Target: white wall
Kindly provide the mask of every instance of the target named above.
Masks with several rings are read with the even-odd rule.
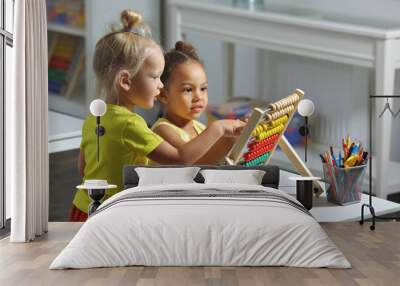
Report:
[[[259,0],[263,1],[266,9],[281,9],[288,8],[293,13],[313,15],[311,13],[318,13],[324,17],[336,19],[348,22],[349,23],[361,23],[371,25],[380,25],[385,27],[394,23],[399,23],[400,0],[334,0],[336,1],[328,0]]]
[[[241,45],[236,45],[235,68],[234,96],[242,96],[261,97],[268,100],[278,99],[290,93],[296,88],[301,88],[306,92],[306,96],[312,99],[316,105],[316,113],[318,120],[314,120],[314,126],[318,134],[318,140],[324,143],[331,144],[340,137],[349,134],[367,143],[367,120],[368,94],[374,91],[373,82],[374,76],[371,70],[337,63],[274,52],[265,52]],[[292,13],[318,13],[323,17],[349,23],[365,23],[382,27],[399,26],[400,0],[338,0],[334,1],[326,0],[264,0],[264,9],[288,11]],[[220,103],[224,101],[223,73],[223,50],[221,41],[215,38],[205,36],[199,33],[189,33],[186,38],[197,47],[201,56],[204,60],[209,78],[210,103]],[[392,158],[400,159],[399,142],[393,140],[391,151]],[[393,130],[393,138],[400,138],[400,132],[394,123]],[[400,74],[396,76],[396,94],[400,89]]]
[[[368,114],[369,94],[374,92],[373,82],[375,76],[372,69],[356,67],[355,66],[275,52],[265,52],[241,45],[236,46],[235,67],[234,96],[244,96],[259,97],[269,100],[275,100],[287,95],[297,88],[303,89],[306,93],[306,97],[310,98],[315,102],[316,108],[315,116],[311,119],[313,139],[321,143],[339,146],[341,138],[348,134],[368,145]],[[380,27],[399,26],[400,0],[365,0],[361,6],[360,1],[353,0],[347,1],[339,0],[334,2],[326,0],[277,0],[273,1],[265,0],[266,3],[289,3],[301,8],[312,6],[315,11],[325,11],[326,17],[344,17],[346,13],[338,13],[342,10],[354,12],[356,17],[344,20],[354,23],[367,23]],[[210,103],[220,103],[224,102],[223,71],[223,44],[217,39],[197,33],[189,33],[186,39],[194,44],[205,63],[209,79]],[[400,119],[393,120],[390,156],[392,161],[400,162]],[[395,83],[395,94],[400,94],[400,72],[397,72]],[[397,100],[393,107],[396,112],[400,107],[400,100]],[[393,183],[394,191],[400,191],[399,183]],[[383,13],[382,4],[388,4],[388,9]],[[396,166],[393,173],[400,171]],[[388,177],[397,177],[389,174]]]
[[[260,51],[254,48],[238,45],[236,49],[235,66],[234,96],[240,96],[259,97],[268,100],[276,100],[289,94],[296,88],[304,90],[307,97],[313,100],[316,106],[316,114],[321,121],[315,122],[320,130],[320,137],[321,143],[332,144],[332,140],[336,140],[337,136],[332,137],[339,132],[342,136],[349,133],[366,142],[367,122],[367,103],[370,74],[368,69],[325,61],[274,52]],[[205,63],[209,81],[209,94],[211,103],[222,103],[224,100],[222,43],[198,34],[190,33],[186,39],[194,44]],[[338,122],[333,124],[333,118]]]

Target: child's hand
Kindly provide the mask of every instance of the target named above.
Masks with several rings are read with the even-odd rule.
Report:
[[[219,120],[215,122],[217,124],[222,128],[223,132],[223,136],[230,137],[234,137],[239,136],[241,132],[246,124],[246,122],[241,120],[233,120],[227,119],[225,120]]]
[[[250,116],[251,115],[247,115],[239,119],[242,121],[246,123],[248,123]]]

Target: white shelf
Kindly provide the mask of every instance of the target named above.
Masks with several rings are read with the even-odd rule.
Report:
[[[68,150],[77,149],[80,147],[81,137],[81,130],[83,122],[83,119],[78,118],[53,111],[49,111],[48,118],[49,118],[48,135],[48,146],[49,153],[64,151]]]
[[[48,25],[48,29],[49,31],[58,32],[66,34],[71,35],[82,37],[84,37],[86,36],[86,32],[84,28],[79,28],[65,25],[54,23],[50,23],[49,21]]]
[[[369,198],[367,194],[362,194],[361,201],[350,205],[343,206],[331,203],[327,201],[325,191],[319,198],[313,197],[313,207],[310,211],[314,218],[319,222],[328,222],[351,221],[359,221],[361,217],[361,208],[362,204],[369,204]],[[376,215],[383,215],[399,211],[400,209],[400,204],[399,204],[386,200],[375,197],[373,197],[373,205],[375,209]],[[294,181],[289,180],[289,177],[294,175],[292,173],[281,170],[280,173],[280,178],[279,189],[291,195],[296,196],[296,185]],[[367,208],[365,214],[365,219],[371,218],[371,214]]]
[[[86,98],[82,95],[77,95],[68,99],[69,98],[63,97],[65,96],[49,93],[49,110],[60,111],[64,113],[69,113],[73,116],[79,118],[85,118],[89,111],[86,105]]]

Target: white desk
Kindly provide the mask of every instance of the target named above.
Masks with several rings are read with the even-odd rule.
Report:
[[[48,134],[49,132],[48,141],[48,149],[50,153],[76,149],[80,147],[81,139],[81,130],[83,122],[83,119],[78,118],[68,115],[56,112],[49,110],[48,115]]]
[[[317,221],[322,222],[356,221],[361,220],[361,206],[365,203],[369,204],[369,199],[368,195],[362,194],[361,202],[349,205],[342,206],[328,202],[324,193],[318,198],[313,197],[313,207],[310,211]],[[372,200],[376,215],[382,215],[394,212],[400,211],[400,204],[379,198],[373,197]],[[280,186],[278,188],[296,197],[296,183],[288,178],[294,174],[281,170],[280,175]],[[365,218],[372,218],[367,207],[365,210]]]
[[[400,68],[400,21],[398,17],[400,9],[400,3],[395,1],[362,0],[310,1],[299,1],[299,5],[293,1],[292,6],[272,0],[264,0],[265,6],[244,7],[236,4],[244,1],[232,0],[168,0],[167,9],[167,46],[172,47],[176,41],[182,39],[183,33],[193,31],[204,33],[225,42],[225,53],[224,57],[228,60],[232,60],[234,43],[241,43],[259,48],[359,66],[372,68],[375,72],[375,91],[370,92],[380,95],[389,95],[394,93],[395,68]],[[389,156],[391,122],[387,117],[383,117],[377,122],[375,137],[380,139],[374,143],[376,153],[374,157],[376,174],[374,191],[381,197],[385,197],[388,192],[386,176],[393,170]],[[232,93],[232,66],[226,64],[225,81],[227,95]],[[381,100],[377,102],[377,110],[382,110],[385,101]],[[365,5],[369,5],[369,9],[365,9]]]

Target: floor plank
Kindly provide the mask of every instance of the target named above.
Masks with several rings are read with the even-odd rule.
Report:
[[[368,285],[398,285],[398,274],[400,270],[400,224],[392,222],[379,222],[375,231],[370,231],[368,224],[361,226],[356,223],[327,223],[321,224],[330,237],[344,253],[352,264],[353,269],[315,269],[279,267],[128,267],[73,270],[49,270],[48,267],[57,254],[64,248],[81,226],[81,223],[73,223],[51,222],[49,226],[49,233],[29,244],[15,243],[9,243],[8,238],[0,240],[0,285],[117,285],[127,285],[146,286],[151,285],[164,286],[197,285],[201,286],[214,285],[262,286],[267,285]]]

